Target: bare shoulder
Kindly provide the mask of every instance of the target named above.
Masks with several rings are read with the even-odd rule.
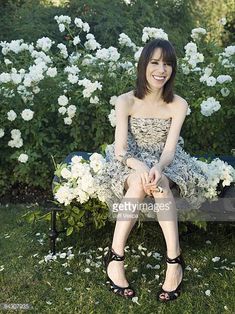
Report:
[[[188,104],[186,100],[180,96],[175,94],[174,97],[173,101],[170,104],[170,108],[173,115],[176,114],[182,113],[182,115],[186,114],[188,109]]]
[[[129,91],[131,92],[124,93],[118,96],[116,100],[115,105],[116,109],[126,112],[128,114],[130,113],[132,106],[134,102],[134,96],[133,91]]]

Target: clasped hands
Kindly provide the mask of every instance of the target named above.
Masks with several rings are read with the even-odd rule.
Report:
[[[154,166],[150,169],[145,165],[142,165],[144,166],[140,168],[142,169],[138,169],[140,174],[143,187],[144,190],[147,195],[152,196],[154,192],[161,192],[162,194],[163,190],[162,188],[159,184],[162,176],[162,172],[161,168],[156,165]]]

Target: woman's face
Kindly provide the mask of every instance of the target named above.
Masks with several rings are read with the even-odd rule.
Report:
[[[148,83],[151,90],[162,88],[166,82],[170,79],[172,72],[172,66],[163,61],[161,56],[162,50],[161,48],[156,48],[153,53],[152,57],[150,59],[148,64],[146,68],[146,78]]]

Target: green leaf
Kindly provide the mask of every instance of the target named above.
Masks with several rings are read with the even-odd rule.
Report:
[[[75,228],[71,226],[67,229],[66,234],[67,236],[71,235],[73,233],[74,229]]]

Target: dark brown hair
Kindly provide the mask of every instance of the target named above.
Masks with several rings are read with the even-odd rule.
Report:
[[[137,74],[136,87],[134,91],[134,96],[142,100],[146,94],[149,93],[149,85],[146,78],[146,69],[149,62],[153,54],[155,49],[160,48],[162,49],[162,53],[163,61],[172,65],[172,73],[170,78],[165,84],[163,88],[163,94],[162,96],[164,101],[168,103],[172,101],[174,97],[173,89],[175,74],[176,76],[177,64],[176,53],[174,48],[171,43],[167,40],[161,39],[160,38],[151,41],[145,45],[140,56],[137,68]]]

